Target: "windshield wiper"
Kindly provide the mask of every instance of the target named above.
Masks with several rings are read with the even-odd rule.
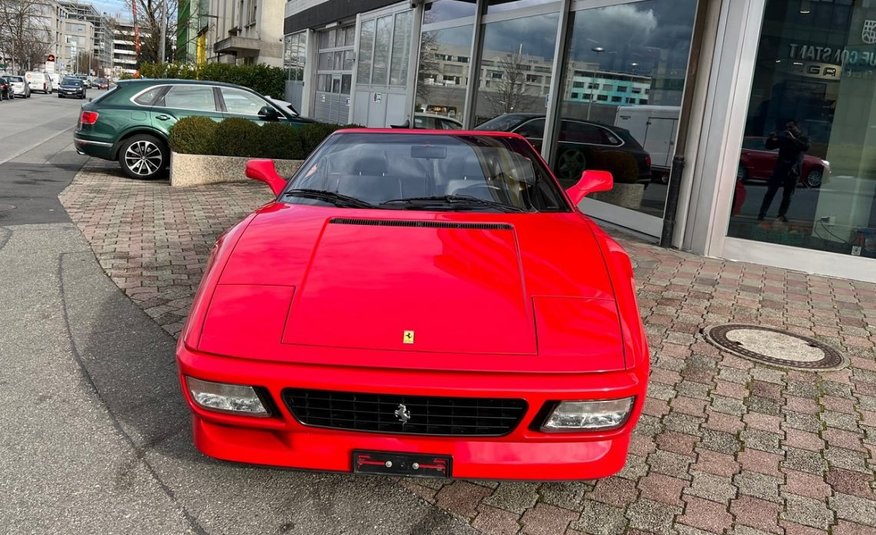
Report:
[[[440,205],[459,208],[476,206],[493,208],[505,212],[524,212],[525,210],[521,208],[496,201],[492,201],[470,196],[460,195],[445,195],[441,196],[416,197],[393,199],[381,203],[381,206],[400,205],[412,209],[433,207]]]
[[[367,208],[378,209],[379,207],[360,199],[334,192],[314,189],[292,189],[283,193],[283,197],[290,196],[294,196],[322,200],[330,203],[336,206],[341,207]]]

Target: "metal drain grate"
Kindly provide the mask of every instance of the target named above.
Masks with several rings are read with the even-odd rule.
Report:
[[[846,366],[846,360],[839,351],[815,339],[773,328],[753,325],[737,324],[726,324],[706,328],[703,332],[706,339],[714,345],[735,355],[751,360],[776,366],[806,370],[835,370]]]

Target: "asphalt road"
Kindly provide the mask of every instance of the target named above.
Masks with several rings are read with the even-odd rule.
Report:
[[[69,126],[75,122],[79,103],[36,94],[31,100],[1,103],[0,205],[15,204],[0,220],[0,424],[0,533],[289,533],[293,534],[414,533],[470,533],[472,528],[423,502],[388,478],[295,472],[217,462],[201,456],[191,445],[188,413],[179,393],[173,356],[174,341],[111,282],[98,265],[89,246],[58,203],[57,196],[86,160],[73,151]]]

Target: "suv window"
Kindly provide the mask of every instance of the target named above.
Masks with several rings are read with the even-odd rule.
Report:
[[[134,98],[133,101],[137,104],[141,105],[146,106],[152,105],[158,95],[164,90],[165,86],[156,86],[142,93]]]
[[[171,108],[213,112],[217,111],[212,87],[208,86],[188,85],[179,85],[177,86],[172,86],[163,97],[159,98],[155,105]]]
[[[545,119],[541,118],[534,119],[525,123],[516,130],[517,133],[527,138],[542,138],[545,127]]]
[[[219,87],[225,104],[226,111],[229,113],[256,116],[261,109],[268,104],[263,100],[252,94],[235,88]]]
[[[601,129],[595,126],[575,121],[562,121],[560,135],[560,140],[563,141],[592,144],[607,144],[602,134]]]

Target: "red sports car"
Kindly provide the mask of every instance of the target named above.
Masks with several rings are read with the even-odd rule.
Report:
[[[769,180],[775,167],[778,156],[778,149],[770,150],[765,149],[765,137],[745,137],[743,142],[738,171],[738,179],[745,183],[751,180]],[[830,176],[831,168],[828,161],[813,155],[804,154],[800,176],[798,181],[800,185],[812,188],[819,188],[824,180]]]
[[[203,454],[226,460],[307,469],[442,477],[553,480],[609,477],[623,467],[632,430],[644,405],[650,355],[636,303],[631,262],[621,247],[575,208],[586,194],[612,188],[611,174],[589,170],[566,193],[526,139],[510,132],[395,130],[345,130],[334,133],[311,155],[288,183],[277,174],[270,159],[250,161],[246,175],[268,184],[277,197],[226,232],[216,244],[176,351],[182,389],[193,413],[194,443]]]

